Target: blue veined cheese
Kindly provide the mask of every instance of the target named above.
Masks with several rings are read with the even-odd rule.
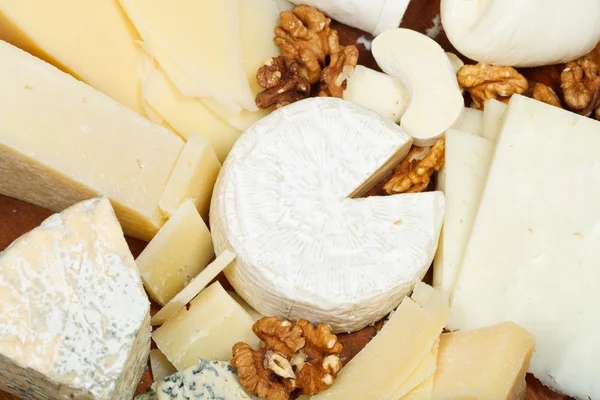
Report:
[[[109,201],[104,198],[95,198],[75,205],[61,213],[53,215],[32,231],[18,239],[0,254],[0,389],[28,399],[130,399],[144,370],[150,347],[149,302],[143,289],[137,267],[124,239],[122,231]]]
[[[238,381],[237,370],[232,367],[228,362],[214,361],[200,359],[197,365],[167,377],[160,381],[154,383],[150,391],[136,397],[136,400],[234,400],[254,399],[258,400],[258,397],[250,395],[247,393]]]

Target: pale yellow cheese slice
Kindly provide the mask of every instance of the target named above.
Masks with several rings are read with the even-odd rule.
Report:
[[[173,318],[169,320],[154,332],[152,336],[159,348],[179,371],[196,364],[199,358],[226,361],[232,359],[232,346],[238,342],[245,342],[254,348],[258,346],[259,340],[252,331],[253,320],[235,300],[231,298],[217,281],[200,293],[191,303],[188,309],[183,309]]]
[[[204,221],[199,214],[192,200],[187,200],[176,211],[142,252],[136,260],[144,285],[152,298],[161,305],[166,304],[178,293],[199,273],[206,267],[214,255],[211,235]]]
[[[436,368],[439,343],[439,339],[434,342],[434,343],[430,351],[416,369],[410,376],[395,392],[388,400],[397,400],[409,393],[434,375]]]
[[[54,0],[50,1],[22,0],[0,0],[0,38],[9,42],[49,62],[80,79],[137,112],[143,113],[140,85],[137,79],[137,51],[135,42],[138,38],[137,33],[118,3],[112,0]]]
[[[151,321],[152,325],[160,325],[169,319],[173,317],[195,297],[235,259],[235,255],[228,251],[224,251],[211,263],[203,270],[180,292],[160,310],[154,316]]]
[[[446,298],[434,289],[420,281],[416,286],[411,299],[406,297],[380,332],[363,350],[342,369],[331,388],[312,397],[313,400],[327,399],[352,400],[388,400],[405,383],[431,350],[447,321],[448,313],[448,303]]]
[[[411,391],[401,398],[401,400],[431,400],[433,395],[434,375],[428,378],[423,382]]]
[[[441,335],[438,357],[438,363],[434,381],[433,400],[463,399],[492,400],[507,400],[518,399],[523,391],[523,385],[535,344],[535,338],[523,328],[512,322],[508,322],[476,330],[449,333]]]
[[[170,76],[168,67],[160,57],[161,55],[154,52],[154,48],[161,48],[166,56],[191,78],[194,86],[179,87],[180,91],[188,97],[212,97],[231,112],[237,113],[244,109],[251,111],[257,110],[242,64],[243,58],[239,26],[238,0],[227,0],[204,2],[193,0],[121,0],[122,5],[150,51]]]
[[[188,199],[192,201],[205,221],[208,221],[209,207],[214,185],[221,167],[218,159],[209,141],[197,135],[193,135],[188,140],[179,158],[159,203],[160,208],[169,219],[183,202]]]
[[[177,369],[173,366],[162,352],[158,349],[152,349],[150,352],[150,364],[152,373],[153,381],[158,382],[162,381],[165,377],[169,376],[177,372]]]
[[[238,294],[234,291],[227,291],[229,295],[241,305],[248,314],[252,317],[254,321],[256,321],[264,317],[260,314],[254,309]]]
[[[111,200],[125,233],[149,241],[164,223],[164,217],[157,204],[185,143],[177,135],[147,120],[92,88],[42,61],[0,40],[0,85],[3,94],[0,100],[0,193],[23,200],[54,211],[60,211],[77,202],[102,194]]]

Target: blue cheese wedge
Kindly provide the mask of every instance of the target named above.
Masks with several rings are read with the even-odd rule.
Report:
[[[144,370],[150,348],[149,305],[138,271],[110,202],[105,198],[97,198],[76,204],[59,214],[53,215],[32,231],[18,239],[0,254],[0,389],[27,399],[47,399],[130,400]]]
[[[167,377],[160,381],[154,383],[151,390],[136,397],[136,400],[238,400],[251,399],[258,400],[258,397],[247,394],[247,393],[238,381],[237,371],[228,362],[214,361],[200,359],[197,365]]]

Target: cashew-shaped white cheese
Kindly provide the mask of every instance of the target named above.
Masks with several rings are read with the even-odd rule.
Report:
[[[409,105],[401,119],[401,126],[408,134],[412,136],[415,144],[423,146],[430,146],[443,135],[446,129],[452,126],[459,118],[464,108],[464,101],[456,79],[456,76],[448,57],[442,48],[432,39],[422,34],[412,30],[399,28],[386,31],[373,40],[372,47],[372,52],[377,63],[382,70],[388,74],[402,79],[409,90],[411,99]]]
[[[441,0],[441,16],[444,29],[450,41],[459,52],[472,59],[482,63],[506,66],[528,67],[555,64],[573,60],[589,52],[600,40],[600,0],[572,0],[567,2],[563,0]]]
[[[429,267],[436,249],[444,212],[444,198],[442,192],[433,192],[358,199],[349,198],[349,194],[361,192],[365,182],[375,182],[406,155],[411,145],[411,138],[393,122],[350,102],[332,98],[312,98],[284,107],[259,121],[243,134],[233,148],[224,164],[214,189],[210,219],[215,252],[233,251],[238,257],[224,272],[238,293],[262,315],[329,323],[336,332],[355,331],[379,320],[399,304]]]
[[[330,18],[356,28],[363,30],[372,34],[377,35],[387,30],[399,27],[410,0],[290,0],[297,5],[307,5],[315,7],[324,13]]]

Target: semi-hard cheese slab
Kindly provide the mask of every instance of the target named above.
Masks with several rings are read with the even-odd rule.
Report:
[[[26,201],[57,212],[79,201],[101,194],[110,199],[126,234],[149,241],[163,224],[165,220],[158,203],[184,144],[183,140],[169,130],[154,124],[85,84],[7,43],[0,41],[0,121],[0,193]]]
[[[50,1],[28,0],[1,0],[0,5],[0,38],[54,65],[78,78],[124,105],[140,113],[144,112],[141,102],[141,87],[137,78],[138,56],[136,41],[140,39],[135,29],[119,5],[117,1],[93,0],[89,1],[71,0],[54,0]]]
[[[32,231],[18,239],[0,255],[0,389],[28,399],[130,399],[145,368],[150,347],[149,304],[134,261],[109,201],[104,198],[96,198],[75,205],[61,213],[53,215]]]
[[[600,207],[600,154],[600,123],[522,96],[513,96],[506,112],[484,192],[451,301],[450,329],[471,329],[511,320],[522,326],[536,337],[536,346],[530,369],[544,384],[579,398],[600,398],[599,376],[600,340],[597,330],[600,325],[600,315],[596,306],[600,301],[600,293],[594,286],[600,278],[599,262],[600,258]]]
[[[238,381],[237,371],[227,362],[200,359],[195,365],[155,382],[151,390],[137,397],[136,400],[241,400],[258,400],[258,398],[247,393]]]

